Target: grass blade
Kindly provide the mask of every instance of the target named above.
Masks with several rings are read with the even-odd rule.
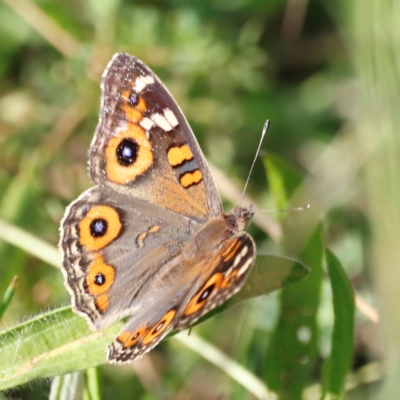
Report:
[[[332,346],[331,355],[324,366],[323,370],[324,394],[323,399],[338,399],[342,398],[345,380],[350,368],[353,354],[354,316],[355,308],[354,295],[352,287],[341,264],[332,252],[326,249],[326,260],[332,289],[334,314],[334,326],[332,338]]]

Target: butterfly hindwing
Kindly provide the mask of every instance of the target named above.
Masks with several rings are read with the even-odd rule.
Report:
[[[191,325],[204,315],[227,300],[241,289],[255,261],[255,244],[250,236],[243,232],[217,245],[219,249],[215,253],[213,258],[207,260],[207,265],[202,265],[205,259],[199,258],[197,263],[191,261],[191,272],[187,276],[175,277],[164,293],[167,301],[151,303],[151,305],[138,309],[114,341],[109,347],[108,358],[110,362],[117,363],[140,356],[151,350],[164,337],[172,330],[184,329]],[[178,259],[174,260],[174,266],[170,272],[179,270],[179,266],[187,257],[188,247],[184,247]],[[183,269],[187,266],[183,264]]]
[[[146,299],[147,291],[154,294],[157,281],[159,292],[163,289],[163,282],[160,277],[170,260],[178,255],[188,235],[187,221],[175,214],[161,211],[158,207],[136,199],[132,204],[128,204],[123,196],[105,188],[94,187],[86,192],[70,205],[62,223],[60,245],[64,253],[64,268],[66,283],[72,296],[74,308],[88,319],[92,326],[98,328],[105,326],[132,313]]]

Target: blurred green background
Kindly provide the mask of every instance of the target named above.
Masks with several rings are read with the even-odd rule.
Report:
[[[400,193],[399,189],[400,63],[400,1],[208,0],[193,2],[185,0],[156,1],[69,0],[0,0],[0,218],[56,246],[58,239],[58,227],[66,206],[91,184],[86,171],[88,149],[98,118],[101,74],[114,52],[127,52],[143,60],[158,74],[184,111],[210,164],[227,207],[237,204],[267,117],[272,123],[263,144],[263,152],[274,155],[291,166],[301,176],[314,219],[322,222],[323,245],[330,248],[340,259],[357,294],[357,307],[353,362],[344,399],[400,399],[400,314],[396,308],[400,301]],[[215,345],[270,387],[289,399],[320,399],[321,363],[329,353],[333,316],[328,276],[325,272],[318,287],[314,358],[295,395],[282,392],[273,379],[274,356],[269,344],[273,343],[282,293],[274,293],[226,311],[195,328],[195,332]],[[100,373],[104,398],[131,399],[251,399],[255,397],[224,372],[175,340],[167,340],[141,360],[125,367],[104,367]],[[1,224],[0,241],[0,297],[17,274],[18,288],[0,326],[8,327],[43,311],[70,303],[60,271],[8,242],[9,231]],[[258,211],[250,230],[261,253],[282,254],[280,213]],[[257,161],[247,193],[261,210],[277,209],[262,161]],[[3,398],[42,399],[49,397],[50,381],[42,381],[8,391]],[[302,240],[302,228],[293,224],[283,232],[291,244]],[[283,360],[291,348],[277,357]],[[294,250],[285,255],[298,256]]]

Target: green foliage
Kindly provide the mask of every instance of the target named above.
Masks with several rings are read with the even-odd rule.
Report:
[[[354,315],[355,308],[354,301],[354,293],[341,264],[331,251],[327,250],[326,255],[327,266],[331,283],[333,296],[333,304],[335,320],[332,338],[332,343],[331,356],[325,361],[324,378],[324,398],[337,399],[342,398],[344,390],[344,385],[347,372],[350,368],[353,355]]]
[[[17,277],[14,277],[5,292],[3,298],[0,303],[0,321],[9,304],[10,304],[13,297],[14,296],[17,285]]]
[[[99,398],[138,399],[212,398],[241,399],[259,398],[300,399],[343,398],[347,400],[399,398],[400,318],[396,308],[399,301],[398,237],[400,224],[398,176],[400,158],[398,140],[400,93],[398,49],[400,0],[384,2],[354,0],[340,2],[207,0],[203,1],[112,1],[0,0],[0,204],[0,388],[9,388],[0,398],[21,399]],[[90,332],[84,319],[73,314],[59,267],[60,258],[55,249],[59,236],[58,227],[66,206],[91,184],[86,173],[87,151],[97,122],[101,73],[114,52],[128,52],[142,59],[159,75],[183,109],[209,162],[227,208],[237,204],[266,118],[272,121],[263,146],[269,153],[256,163],[247,193],[257,210],[249,231],[257,242],[258,261],[248,284],[238,295],[196,326],[192,335],[165,339],[156,349],[129,367],[104,366],[105,349],[121,325],[99,332]],[[265,212],[260,210],[289,209],[304,206],[303,211]],[[379,329],[391,351],[384,355]],[[354,312],[353,293],[357,294],[358,312]],[[50,382],[47,378],[71,372]],[[381,306],[380,320],[374,304]]]
[[[279,393],[281,399],[301,399],[303,390],[312,382],[312,376],[318,362],[318,334],[317,313],[320,301],[320,295],[322,279],[322,267],[323,247],[321,229],[318,225],[307,239],[303,240],[303,248],[298,248],[298,257],[310,267],[311,272],[307,278],[294,287],[282,291],[279,319],[271,338],[266,358],[266,378],[270,388]],[[294,170],[275,157],[271,157],[264,160],[273,194],[276,195],[276,205],[283,208],[287,207],[295,191],[301,184],[301,180]],[[293,219],[294,214],[288,213],[282,224],[285,230],[284,237],[289,237],[290,226],[302,226],[298,220],[295,225]],[[285,251],[293,250],[293,246],[287,245],[284,239],[282,246]],[[304,229],[291,236],[304,235]]]
[[[0,333],[0,342],[2,350],[2,358],[0,362],[0,390],[5,389],[28,382],[34,379],[50,377],[96,366],[103,365],[106,361],[106,349],[123,326],[122,322],[114,325],[107,329],[96,332],[91,332],[85,320],[71,312],[71,308],[67,307],[52,311],[38,316],[18,326]],[[260,256],[258,262],[263,274],[252,273],[248,283],[238,296],[233,297],[230,301],[203,318],[203,321],[229,307],[242,301],[279,289],[295,282],[304,277],[308,273],[308,269],[300,263],[293,260],[274,256]]]

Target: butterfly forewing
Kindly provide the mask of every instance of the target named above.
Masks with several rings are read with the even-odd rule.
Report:
[[[204,222],[211,216],[219,215],[222,211],[221,201],[200,148],[182,112],[169,92],[155,74],[141,61],[127,54],[117,54],[111,61],[103,76],[102,87],[102,104],[99,123],[91,146],[89,171],[93,180],[101,185],[107,185],[134,198],[139,198],[187,216],[195,221]]]

